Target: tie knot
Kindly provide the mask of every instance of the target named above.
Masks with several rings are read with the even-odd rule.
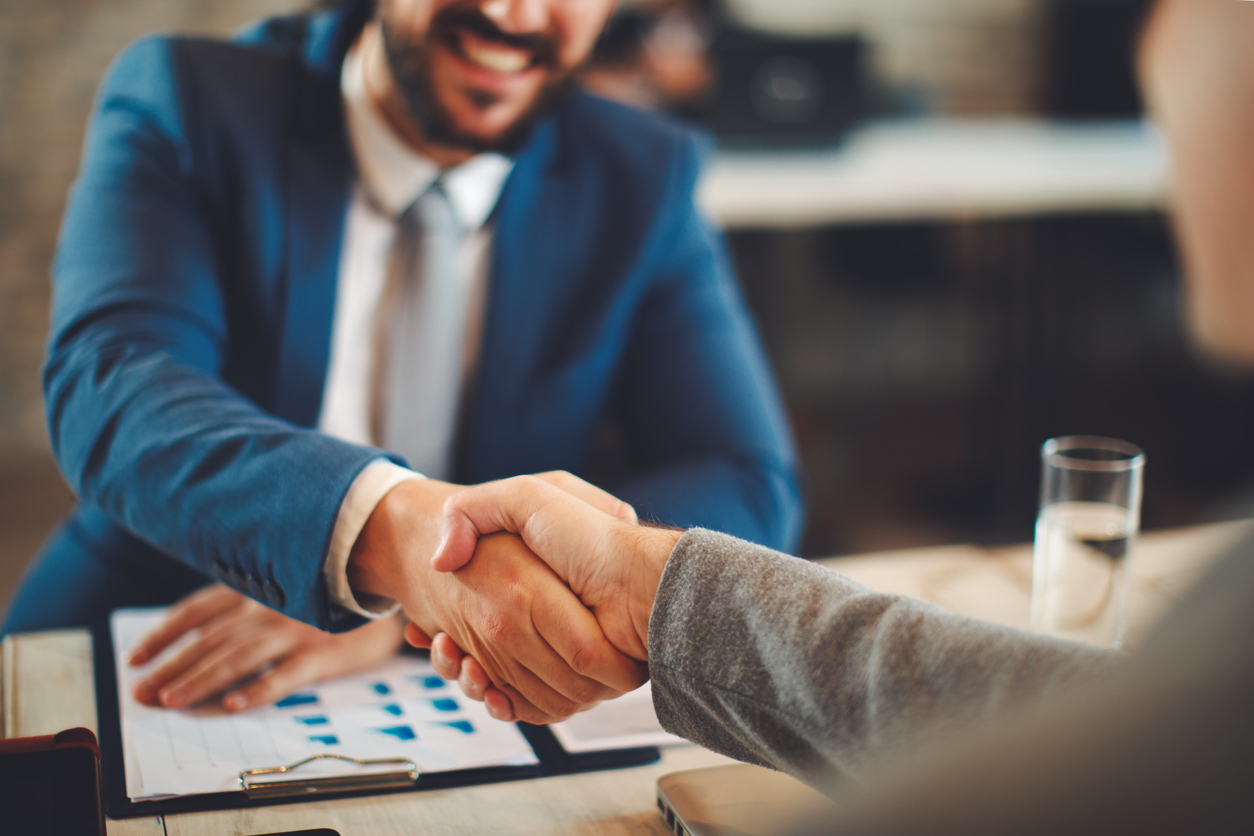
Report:
[[[415,202],[408,212],[424,236],[459,236],[463,232],[461,224],[441,182],[438,178]]]

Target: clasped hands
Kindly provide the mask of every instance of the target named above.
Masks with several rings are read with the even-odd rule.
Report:
[[[493,717],[549,723],[641,685],[647,678],[647,623],[657,579],[679,532],[637,526],[631,507],[569,474],[559,472],[502,481],[467,489],[429,479],[402,483],[383,499],[359,536],[348,569],[354,591],[398,600],[407,619],[382,619],[346,633],[330,635],[276,613],[225,587],[212,585],[177,604],[164,623],[132,650],[131,664],[144,664],[189,631],[199,635],[138,685],[135,696],[144,702],[182,708],[225,691],[221,704],[231,712],[270,702],[309,683],[375,666],[399,649],[402,631],[413,645],[431,647],[433,664],[445,678],[457,679],[468,696],[485,701]],[[652,545],[652,562],[638,559],[645,543]]]

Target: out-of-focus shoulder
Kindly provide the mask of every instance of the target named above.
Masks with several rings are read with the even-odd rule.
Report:
[[[673,166],[678,156],[684,167],[696,168],[707,155],[712,145],[708,135],[670,116],[654,111],[645,110],[606,99],[581,90],[571,92],[557,112],[561,132],[569,143],[572,153],[603,155],[617,163],[642,172],[658,171],[661,166]]]

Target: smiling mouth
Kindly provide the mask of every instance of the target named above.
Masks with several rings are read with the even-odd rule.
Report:
[[[508,45],[482,37],[472,32],[462,30],[456,32],[448,39],[451,46],[457,54],[476,66],[498,74],[509,75],[518,74],[537,64],[537,54],[531,50]]]

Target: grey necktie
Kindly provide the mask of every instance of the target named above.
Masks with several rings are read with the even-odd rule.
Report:
[[[439,179],[400,217],[385,290],[380,306],[381,342],[376,379],[374,419],[376,440],[386,448],[401,454],[415,470],[434,478],[449,478],[450,458],[459,410],[470,291],[468,277],[462,275],[460,260],[464,233]]]

